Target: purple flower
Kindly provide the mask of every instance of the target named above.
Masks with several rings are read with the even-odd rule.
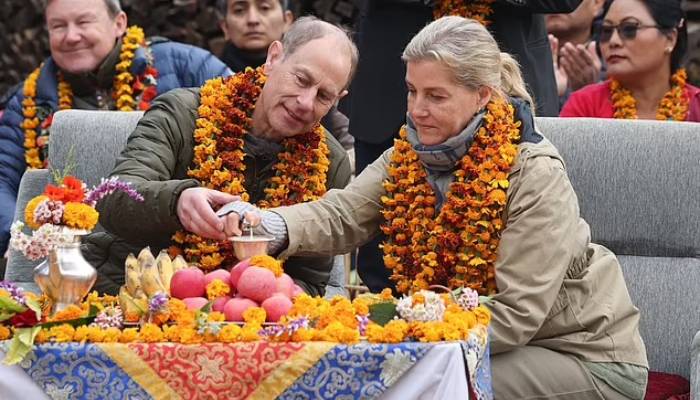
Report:
[[[356,318],[359,324],[358,328],[359,328],[360,337],[361,336],[365,336],[367,327],[368,326],[370,321],[368,315],[356,315]]]
[[[166,294],[159,292],[152,296],[149,302],[149,313],[153,314],[157,313],[163,310],[167,305],[168,301],[168,297]]]
[[[270,337],[277,337],[281,336],[286,333],[291,336],[300,329],[305,328],[309,328],[310,322],[308,317],[303,316],[288,322],[285,326],[279,325],[274,325],[268,326],[260,330],[258,334],[261,336],[269,338]]]
[[[4,290],[9,293],[10,297],[15,301],[20,304],[26,306],[26,300],[22,289],[12,282],[6,281],[2,280],[4,281],[0,281],[0,289]]]
[[[117,180],[119,178],[115,176],[108,179],[101,178],[101,183],[89,191],[84,202],[84,203],[94,207],[98,201],[111,194],[117,191],[125,192],[129,197],[135,201],[143,202],[144,200],[143,196],[139,194],[136,190],[131,187],[131,183]]]
[[[43,224],[48,223],[57,225],[61,224],[64,211],[64,204],[59,201],[54,201],[48,200],[39,204],[36,208],[34,212],[34,220],[39,224]]]

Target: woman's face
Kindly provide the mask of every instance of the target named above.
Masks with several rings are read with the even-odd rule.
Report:
[[[411,61],[407,63],[406,81],[408,90],[408,113],[415,124],[419,140],[424,145],[434,145],[439,144],[460,133],[466,126],[477,111],[487,104],[490,98],[490,90],[484,87],[478,90],[468,89],[457,82],[451,70],[441,62],[424,60],[422,61]]]
[[[656,22],[642,1],[638,0],[614,0],[604,20],[601,31],[600,48],[607,66],[608,75],[617,79],[629,81],[636,80],[647,75],[656,75],[665,68],[670,68],[670,54],[675,44],[677,35],[675,29],[671,35],[666,35],[656,28]]]

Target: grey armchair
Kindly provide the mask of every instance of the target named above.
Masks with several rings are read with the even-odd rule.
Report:
[[[700,200],[700,124],[648,121],[624,121],[604,119],[537,118],[536,124],[543,134],[555,144],[565,160],[572,184],[579,198],[582,214],[591,226],[593,241],[605,245],[616,253],[621,263],[630,295],[641,312],[641,334],[646,344],[651,370],[678,374],[688,379],[691,375],[691,341],[700,328]],[[698,389],[700,337],[696,337],[694,360],[695,388]]]

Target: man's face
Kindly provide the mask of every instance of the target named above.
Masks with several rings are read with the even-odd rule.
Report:
[[[73,73],[82,73],[96,70],[113,48],[118,38],[122,36],[126,28],[126,16],[123,12],[113,18],[109,16],[105,3],[101,0],[50,0],[46,9],[46,21],[49,34],[51,55],[56,63],[62,70]]]
[[[240,49],[248,51],[265,51],[273,41],[280,40],[293,20],[292,12],[283,10],[279,0],[228,0],[227,13],[224,20],[220,22],[220,26],[227,40]]]
[[[292,54],[285,56],[280,42],[275,42],[270,46],[265,71],[268,77],[258,103],[262,113],[263,128],[266,136],[277,140],[309,131],[330,109],[348,91],[344,90],[349,77],[351,66],[350,57],[347,52],[339,51],[342,47],[339,38],[331,35],[305,43]]]

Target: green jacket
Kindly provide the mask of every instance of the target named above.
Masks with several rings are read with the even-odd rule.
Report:
[[[180,193],[188,188],[200,186],[197,181],[186,176],[193,158],[195,124],[200,98],[197,89],[176,89],[161,96],[153,102],[150,109],[139,122],[118,159],[112,175],[132,183],[134,187],[145,199],[144,203],[133,202],[122,193],[112,194],[99,203],[100,224],[107,231],[94,233],[85,237],[83,251],[86,258],[98,271],[98,279],[94,289],[107,293],[116,293],[124,281],[124,260],[130,252],[137,254],[144,246],[150,246],[154,254],[171,244],[170,237],[182,227],[175,211]],[[332,266],[332,256],[317,257],[292,257],[285,262],[285,271],[309,293],[322,295]],[[330,163],[326,184],[327,189],[344,188],[351,178],[351,167],[345,149],[326,131]],[[246,155],[245,186],[253,202],[264,196],[263,190],[267,181],[273,174],[272,166],[277,161],[276,157],[256,158]]]

